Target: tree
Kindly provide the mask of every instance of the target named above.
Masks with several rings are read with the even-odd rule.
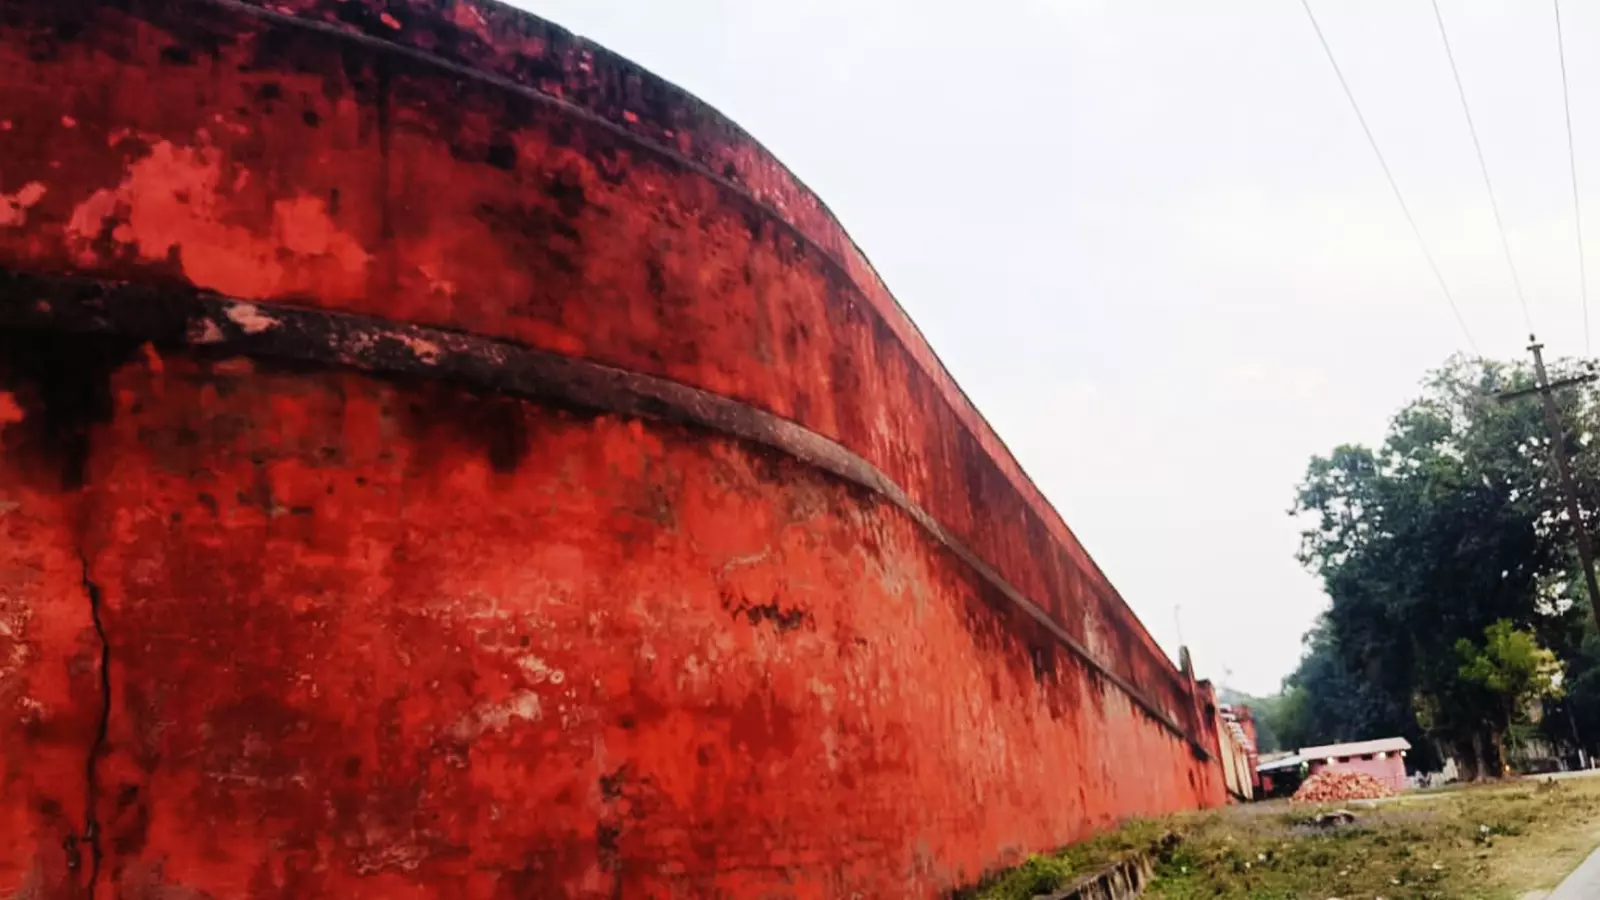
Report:
[[[1600,737],[1600,636],[1589,621],[1580,621],[1581,639],[1574,648],[1562,655],[1566,677],[1562,681],[1562,695],[1548,704],[1540,726],[1550,740],[1560,743],[1570,742],[1592,754]]]
[[[1313,732],[1309,724],[1308,693],[1302,688],[1285,686],[1281,693],[1263,700],[1263,717],[1267,720],[1276,736],[1281,749],[1290,751],[1320,742],[1308,739]]]
[[[1560,695],[1561,665],[1553,652],[1540,646],[1533,632],[1518,629],[1508,620],[1500,620],[1486,627],[1482,647],[1464,638],[1457,641],[1456,649],[1461,661],[1459,673],[1464,683],[1480,688],[1494,700],[1479,707],[1478,712],[1494,743],[1501,771],[1507,766],[1506,735],[1514,726],[1529,724],[1538,703]]]
[[[1266,703],[1268,721],[1285,747],[1293,748],[1366,739],[1376,736],[1406,736],[1418,749],[1411,762],[1430,767],[1436,759],[1406,702],[1382,691],[1349,665],[1331,622],[1324,616],[1305,638],[1306,652],[1297,670],[1287,679],[1280,695]]]
[[[1397,414],[1378,449],[1346,445],[1311,461],[1292,511],[1306,522],[1299,560],[1322,579],[1332,606],[1307,639],[1307,654],[1287,688],[1302,691],[1297,714],[1308,738],[1321,741],[1403,734],[1424,749],[1436,743],[1471,772],[1499,765],[1504,754],[1488,759],[1490,745],[1504,736],[1478,709],[1496,697],[1485,683],[1464,677],[1457,642],[1479,643],[1490,626],[1505,620],[1511,629],[1572,645],[1569,592],[1571,565],[1566,517],[1549,464],[1549,442],[1536,403],[1495,403],[1493,394],[1527,384],[1532,376],[1523,367],[1456,360],[1428,378],[1421,396]],[[1593,421],[1594,403],[1587,396],[1562,398],[1575,420]]]
[[[1234,707],[1246,707],[1250,709],[1255,734],[1256,748],[1259,753],[1264,754],[1278,751],[1281,745],[1267,713],[1275,698],[1259,698],[1225,686],[1218,688],[1218,702]]]

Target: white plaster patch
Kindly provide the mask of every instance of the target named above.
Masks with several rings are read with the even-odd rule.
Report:
[[[436,364],[441,354],[441,348],[435,343],[421,338],[406,336],[401,336],[397,338],[421,361],[426,364]]]
[[[16,602],[11,596],[0,594],[0,685],[4,685],[9,679],[21,672],[30,658],[30,648],[24,637],[31,617],[31,608]]]
[[[542,706],[539,696],[531,691],[516,692],[500,703],[478,706],[457,723],[452,730],[456,737],[463,740],[470,740],[487,732],[504,733],[513,723],[539,721],[542,717]]]
[[[226,313],[229,319],[240,326],[243,331],[248,334],[257,334],[278,326],[278,320],[261,312],[257,307],[251,304],[238,304],[229,308]]]
[[[838,772],[838,736],[832,727],[824,729],[821,735],[821,741],[823,745],[828,766],[831,771]]]
[[[532,683],[539,684],[548,681],[555,686],[563,683],[566,675],[560,670],[551,668],[542,660],[531,654],[518,658],[517,662],[520,668],[525,672]]]
[[[191,323],[188,329],[187,339],[192,343],[201,344],[213,344],[222,342],[225,338],[224,334],[216,323],[209,319],[202,319]]]
[[[412,871],[418,868],[420,864],[431,856],[432,852],[421,844],[404,840],[367,849],[356,857],[356,870],[363,875],[370,875],[388,869],[398,869],[406,871]]]

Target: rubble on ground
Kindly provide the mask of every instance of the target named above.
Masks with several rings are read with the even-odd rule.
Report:
[[[1346,809],[1338,809],[1319,814],[1310,819],[1310,824],[1322,828],[1329,828],[1351,824],[1356,820],[1355,814]]]
[[[1376,799],[1393,796],[1395,792],[1388,786],[1373,776],[1359,772],[1342,772],[1324,771],[1311,776],[1300,787],[1290,800],[1295,803],[1329,803],[1353,800]]]

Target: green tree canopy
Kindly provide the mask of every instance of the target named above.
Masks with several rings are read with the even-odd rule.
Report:
[[[1464,638],[1457,640],[1456,649],[1461,662],[1459,674],[1465,685],[1484,691],[1494,702],[1484,704],[1477,709],[1484,729],[1489,733],[1500,758],[1504,761],[1506,736],[1514,726],[1527,724],[1534,717],[1535,704],[1560,695],[1561,665],[1553,652],[1540,646],[1533,632],[1515,628],[1509,620],[1500,620],[1486,627],[1482,647]]]
[[[1403,734],[1420,747],[1412,762],[1427,765],[1432,743],[1472,767],[1497,770],[1503,759],[1489,758],[1500,718],[1481,714],[1501,697],[1480,665],[1466,673],[1458,646],[1462,640],[1491,654],[1522,649],[1520,636],[1564,655],[1582,645],[1584,606],[1574,603],[1569,523],[1549,461],[1550,444],[1536,397],[1501,404],[1494,394],[1532,382],[1524,367],[1456,360],[1429,377],[1421,396],[1397,414],[1379,448],[1344,445],[1311,460],[1292,511],[1306,522],[1299,559],[1321,578],[1332,605],[1306,640],[1306,656],[1286,684],[1285,709],[1293,714],[1274,723],[1283,739],[1302,744]],[[1572,389],[1561,396],[1565,414],[1575,425],[1569,449],[1582,451],[1595,416],[1592,393]],[[1590,508],[1600,497],[1594,478],[1600,471],[1586,456],[1579,469]]]

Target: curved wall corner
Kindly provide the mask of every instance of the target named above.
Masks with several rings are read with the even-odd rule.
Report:
[[[1214,697],[1169,662],[946,372],[822,203],[752,139],[684,92],[548,23],[492,3],[439,1],[22,0],[0,14],[0,705],[0,827],[0,891],[47,896],[736,896],[933,896],[1026,855],[1129,818],[1223,802]]]

